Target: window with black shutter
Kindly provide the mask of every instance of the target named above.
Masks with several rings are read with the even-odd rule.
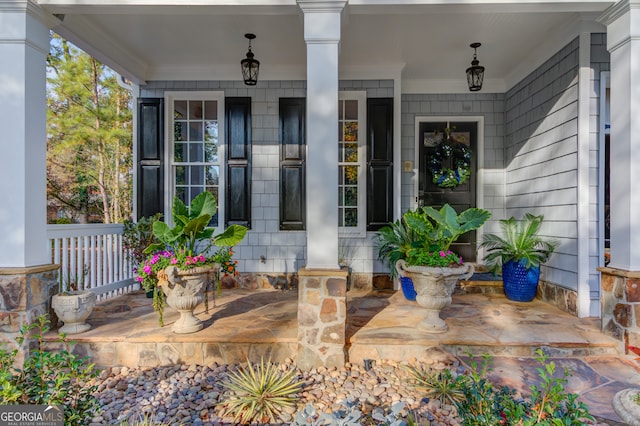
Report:
[[[148,217],[158,213],[163,213],[164,203],[164,149],[163,126],[163,98],[138,98],[138,135],[137,158],[137,218]]]
[[[367,104],[367,231],[376,231],[393,220],[393,98],[369,98]]]
[[[226,120],[226,134],[227,148],[226,153],[227,169],[226,207],[225,211],[226,225],[237,224],[250,227],[251,221],[251,97],[243,97],[239,98],[225,98]]]

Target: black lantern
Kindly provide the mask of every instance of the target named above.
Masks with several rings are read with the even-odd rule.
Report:
[[[246,55],[246,58],[241,61],[241,67],[244,83],[252,86],[257,84],[260,62],[254,59],[254,55],[251,50],[251,41],[257,37],[253,34],[248,33],[244,35],[249,40],[249,44],[248,51]]]
[[[477,60],[476,49],[481,46],[481,43],[475,42],[469,46],[474,49],[474,54],[473,59],[471,63],[471,67],[467,68],[466,71],[469,89],[471,91],[477,91],[481,90],[483,82],[484,72],[485,68],[479,65],[479,61]]]

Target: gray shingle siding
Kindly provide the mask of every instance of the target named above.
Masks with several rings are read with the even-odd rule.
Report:
[[[505,94],[505,147],[504,154],[505,176],[505,199],[507,216],[522,217],[525,213],[544,214],[546,219],[540,234],[558,239],[562,244],[543,269],[543,279],[571,289],[577,289],[577,213],[578,75],[579,40],[575,39]]]

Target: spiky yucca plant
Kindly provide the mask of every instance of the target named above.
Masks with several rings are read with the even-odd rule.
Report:
[[[239,421],[243,424],[249,424],[253,422],[276,422],[279,415],[284,407],[294,406],[303,384],[297,381],[296,370],[281,371],[276,364],[261,359],[261,363],[252,364],[248,359],[246,366],[242,366],[237,370],[229,373],[228,381],[221,383],[226,391],[223,403],[223,416],[233,416],[235,421]]]
[[[463,385],[465,377],[461,377],[455,378],[449,369],[437,370],[426,369],[419,367],[407,366],[412,378],[412,385],[417,388],[424,391],[427,398],[439,400],[441,404],[453,404],[464,400],[464,393],[461,387]]]
[[[542,263],[546,262],[557,246],[557,241],[540,237],[538,233],[544,218],[542,215],[537,216],[527,212],[523,220],[518,221],[513,217],[499,221],[503,236],[492,234],[485,234],[480,246],[486,249],[485,264],[495,271],[499,271],[503,264],[512,260],[523,264],[526,268],[537,267]]]

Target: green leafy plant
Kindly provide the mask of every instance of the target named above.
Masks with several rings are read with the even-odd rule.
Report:
[[[439,370],[426,369],[422,367],[407,366],[412,378],[412,385],[417,388],[423,390],[426,397],[438,400],[443,404],[453,404],[460,401],[464,398],[464,394],[461,389],[461,380],[458,380],[449,369]]]
[[[588,411],[588,407],[584,403],[577,401],[578,395],[566,392],[565,387],[569,373],[566,369],[561,377],[557,377],[555,363],[547,358],[539,348],[536,352],[536,359],[541,365],[537,369],[541,384],[531,386],[531,393],[528,399],[516,398],[514,391],[506,386],[496,386],[487,379],[488,367],[490,356],[484,354],[481,368],[479,369],[474,359],[470,362],[471,370],[467,376],[458,376],[459,385],[465,399],[455,402],[462,425],[466,426],[479,425],[494,425],[503,424],[523,426],[561,426],[575,426],[588,424],[594,420]]]
[[[46,316],[39,316],[33,324],[21,327],[19,335],[16,339],[18,346],[22,346],[29,335],[37,340],[37,348],[29,352],[22,368],[18,368],[15,364],[18,351],[0,347],[0,405],[16,404],[59,405],[64,406],[65,424],[75,425],[88,424],[92,418],[100,409],[98,400],[95,394],[98,386],[90,381],[97,376],[98,372],[88,358],[82,358],[70,352],[70,343],[62,333],[57,342],[63,344],[63,349],[54,351],[45,351],[43,335],[49,331],[49,322]]]
[[[302,388],[302,383],[297,380],[297,374],[295,370],[281,371],[276,364],[261,359],[261,363],[252,364],[248,359],[245,366],[240,366],[238,370],[229,373],[228,380],[222,383],[226,391],[223,403],[223,416],[233,416],[234,420],[247,424],[254,422],[276,422],[279,415],[285,407],[293,407]]]
[[[463,263],[461,257],[450,250],[451,245],[461,236],[465,233],[479,229],[491,216],[491,212],[477,208],[470,208],[458,214],[450,205],[446,204],[438,211],[432,207],[423,207],[414,211],[408,211],[403,215],[403,219],[409,229],[417,234],[417,240],[412,243],[412,247],[407,254],[407,265],[441,266],[441,258],[449,256],[453,264]],[[437,264],[423,263],[418,262],[428,262],[434,258]],[[424,253],[436,253],[436,256],[424,256]]]
[[[393,279],[397,276],[397,272],[395,265],[398,260],[407,258],[407,254],[414,244],[418,239],[417,234],[412,229],[408,228],[404,222],[400,220],[396,220],[381,228],[375,235],[375,242],[378,253],[378,259],[387,265],[390,271],[389,277]]]
[[[146,256],[138,266],[136,279],[148,292],[153,290],[154,310],[159,314],[159,323],[163,326],[164,294],[158,286],[158,280],[157,273],[170,266],[175,266],[181,269],[190,269],[215,264],[220,264],[227,267],[232,261],[230,255],[230,247],[235,246],[246,236],[247,228],[240,225],[231,225],[222,233],[214,235],[214,229],[208,226],[217,210],[217,206],[215,198],[210,192],[204,191],[194,198],[188,208],[179,198],[175,197],[172,210],[173,228],[163,221],[155,220],[152,225],[153,236],[157,241],[146,247],[143,252]],[[211,250],[213,246],[219,247],[216,251]],[[233,261],[234,273],[236,265]]]
[[[513,217],[499,221],[502,232],[502,236],[495,234],[485,234],[480,246],[486,249],[485,262],[489,268],[497,272],[504,263],[512,260],[520,263],[527,268],[537,267],[542,263],[546,262],[557,246],[557,241],[540,237],[538,233],[544,219],[543,215],[536,216],[528,212],[520,222]]]

